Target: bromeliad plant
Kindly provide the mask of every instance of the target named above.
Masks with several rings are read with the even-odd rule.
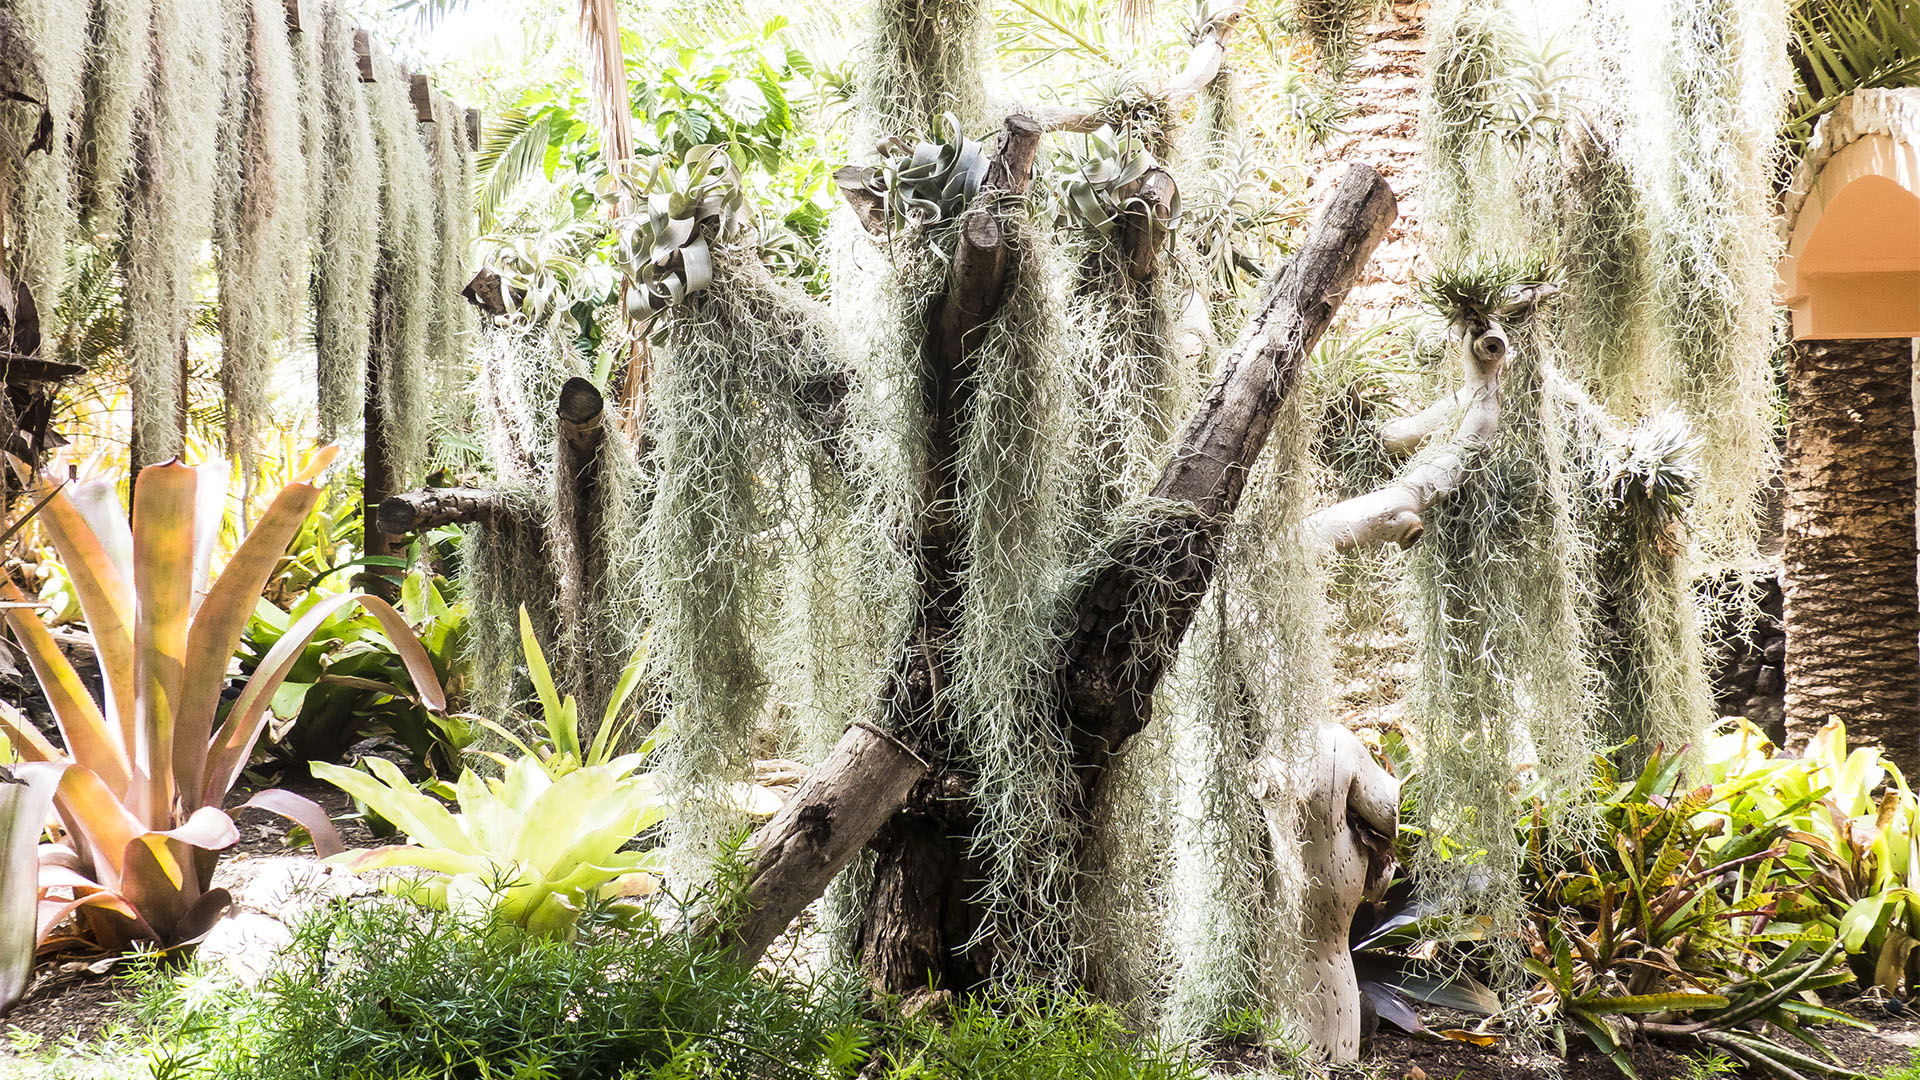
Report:
[[[1824,917],[1853,960],[1858,977],[1897,995],[1911,989],[1920,957],[1914,946],[1920,927],[1920,805],[1897,768],[1872,747],[1848,748],[1844,725],[1834,720],[1810,739],[1797,758],[1780,756],[1766,736],[1744,720],[1737,720],[1704,744],[1702,774],[1733,791],[1722,813],[1727,820],[1776,822],[1787,850],[1782,861],[1812,884],[1811,893],[1825,904]]]
[[[271,754],[291,762],[338,761],[352,744],[369,736],[388,736],[442,777],[456,774],[459,754],[471,739],[472,728],[465,718],[430,706],[412,680],[405,658],[381,621],[363,610],[352,607],[335,611],[316,628],[271,700],[273,717],[266,738]],[[449,604],[436,577],[415,566],[401,582],[399,609],[430,661],[445,695],[457,697],[460,691],[458,656],[464,644],[467,608],[463,602]],[[286,610],[264,601],[258,604],[243,636],[241,669],[253,671],[306,613],[348,589],[344,572],[320,576]]]
[[[616,756],[626,708],[647,662],[645,642],[626,666],[592,743],[581,746],[576,698],[559,696],[525,610],[521,609],[521,634],[530,678],[541,702],[546,742],[531,746],[497,723],[486,724],[521,750],[518,758],[495,757],[504,768],[503,776],[483,778],[467,769],[454,784],[418,789],[389,761],[368,757],[365,771],[316,762],[311,765],[314,775],[334,784],[407,834],[412,842],[338,857],[354,870],[407,867],[418,873],[389,879],[390,889],[428,907],[511,921],[539,934],[571,937],[582,909],[597,899],[616,903],[654,891],[663,852],[625,850],[631,841],[664,820],[669,804],[653,774],[638,772],[654,746],[651,738],[635,753]],[[460,813],[450,812],[434,793],[453,798]]]
[[[1603,764],[1597,808],[1607,843],[1587,847],[1565,844],[1538,817],[1528,831],[1528,858],[1536,890],[1530,906],[1528,970],[1540,981],[1529,1000],[1548,1017],[1563,1045],[1569,1028],[1586,1036],[1629,1077],[1635,1074],[1625,1046],[1638,1037],[1729,1055],[1765,1075],[1793,1078],[1857,1076],[1824,1048],[1810,1025],[1859,1022],[1809,999],[1812,992],[1851,981],[1816,883],[1789,863],[1793,838],[1788,825],[1742,812],[1738,803],[1753,781],[1685,787],[1680,755],[1656,752],[1638,777],[1618,783]]]
[[[445,704],[433,666],[398,612],[374,596],[349,592],[330,597],[295,620],[227,704],[222,698],[245,624],[292,540],[322,494],[315,482],[338,453],[328,446],[282,489],[216,578],[209,573],[213,546],[226,514],[229,470],[223,462],[195,468],[176,461],[141,469],[134,486],[130,527],[108,479],[70,486],[50,498],[39,519],[78,595],[102,676],[104,694],[97,701],[14,583],[0,582],[6,624],[31,663],[65,745],[58,749],[13,707],[0,705],[0,727],[23,763],[16,773],[50,788],[60,839],[39,849],[36,864],[19,855],[3,869],[11,881],[38,874],[38,939],[44,948],[67,915],[78,916],[74,936],[100,949],[119,950],[138,940],[172,948],[198,939],[229,904],[227,893],[209,883],[220,852],[236,841],[238,832],[222,806],[267,723],[270,701],[315,630],[334,613],[357,604],[378,618],[404,659],[421,696],[435,709]],[[268,790],[247,803],[287,816],[306,828],[324,852],[339,845],[325,813],[308,799]]]

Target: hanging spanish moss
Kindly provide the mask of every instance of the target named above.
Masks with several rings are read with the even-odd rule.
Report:
[[[373,136],[381,166],[373,344],[368,392],[378,395],[390,482],[396,489],[424,470],[432,429],[432,326],[442,312],[434,294],[438,260],[434,189],[431,167],[405,73],[389,57],[376,53],[374,82],[367,84]]]
[[[832,331],[819,304],[770,275],[751,248],[716,245],[713,284],[662,313],[648,420],[655,480],[645,530],[646,605],[652,622],[650,658],[656,664],[669,734],[665,767],[681,803],[670,825],[679,878],[695,885],[705,880],[720,845],[746,825],[731,786],[750,777],[755,732],[766,704],[769,678],[758,646],[776,627],[778,593],[800,506],[789,493],[805,490],[794,438],[812,425],[798,410],[808,381],[835,361]]]
[[[322,8],[316,95],[323,120],[314,194],[319,236],[314,259],[314,318],[320,434],[325,441],[348,437],[358,429],[365,400],[371,333],[374,277],[380,250],[381,164],[374,142],[367,92],[359,78],[352,26],[338,2],[329,2]]]
[[[992,52],[988,37],[991,26],[991,5],[979,0],[882,0],[874,5],[858,91],[861,118],[871,139],[934,129],[943,113],[955,113],[965,130],[974,130],[987,121],[982,72]]]
[[[468,639],[469,683],[474,706],[482,715],[505,718],[524,712],[533,691],[519,672],[525,655],[518,631],[518,611],[524,606],[544,647],[561,641],[558,602],[562,589],[549,538],[556,431],[555,409],[562,383],[572,375],[585,373],[586,365],[573,351],[537,329],[518,324],[486,327],[479,336],[473,394],[495,489],[503,495],[508,511],[464,530],[462,564],[467,596],[472,607]],[[555,672],[567,672],[571,665],[556,663]]]
[[[1437,265],[1472,257],[1488,243],[1504,239],[1511,204],[1513,167],[1495,121],[1502,90],[1516,61],[1517,44],[1511,18],[1498,0],[1448,0],[1430,10],[1426,92],[1422,112],[1422,222],[1432,239],[1430,255]]]
[[[1069,555],[1080,550],[1065,502],[1070,437],[1081,402],[1070,398],[1071,376],[1061,334],[1061,272],[1051,235],[1039,224],[1002,221],[1009,262],[1002,304],[971,355],[973,397],[959,427],[962,616],[952,647],[954,730],[960,758],[975,780],[976,851],[987,877],[976,900],[985,912],[978,934],[1001,945],[999,976],[1047,981],[1067,978],[1073,969],[1078,828],[1073,811],[1078,789],[1064,733],[1055,720],[1048,660],[1065,630],[1058,617]]]
[[[1707,447],[1695,513],[1697,540],[1709,561],[1749,559],[1756,550],[1763,487],[1778,465],[1772,427],[1774,396],[1770,368],[1775,249],[1770,186],[1788,90],[1785,0],[1685,0],[1667,7],[1668,19],[1640,19],[1631,51],[1651,68],[1640,72],[1643,117],[1634,167],[1646,192],[1651,229],[1649,278],[1656,349],[1666,356],[1669,395],[1691,415]]]
[[[85,116],[76,153],[77,167],[86,179],[79,191],[84,216],[97,233],[121,233],[134,169],[136,109],[150,77],[150,34],[154,8],[152,0],[93,0],[85,84]]]
[[[1090,533],[1105,530],[1107,516],[1156,477],[1177,424],[1196,394],[1198,370],[1178,355],[1175,328],[1189,286],[1174,256],[1140,258],[1136,249],[1143,231],[1172,229],[1177,203],[1149,220],[1137,211],[1122,211],[1124,201],[1152,173],[1166,176],[1140,141],[1106,133],[1088,135],[1083,153],[1069,154],[1060,171],[1064,258],[1071,267],[1067,288],[1068,339],[1072,344],[1072,390],[1083,428],[1075,435],[1079,459],[1073,467],[1082,489],[1074,500]]]
[[[299,96],[283,5],[272,0],[225,0],[228,88],[220,135],[215,244],[222,346],[221,383],[224,396],[228,456],[252,473],[255,436],[268,406],[272,369],[303,303],[307,214]]]
[[[139,464],[168,460],[184,451],[189,321],[194,307],[194,279],[214,221],[215,141],[223,81],[220,69],[223,47],[219,0],[158,0],[150,30],[152,65],[136,122],[139,133],[128,238],[124,257],[126,352],[132,379],[134,457]]]
[[[52,338],[59,335],[58,304],[66,279],[70,245],[77,239],[78,209],[75,187],[75,148],[84,110],[83,76],[88,44],[88,9],[80,0],[14,0],[11,9],[38,55],[54,128],[46,151],[32,154],[21,164],[15,218],[19,222],[18,279],[37,299],[45,332]]]
[[[1647,345],[1644,330],[1648,313],[1645,265],[1647,242],[1642,200],[1632,178],[1622,143],[1628,137],[1618,117],[1601,113],[1571,125],[1564,141],[1559,220],[1565,292],[1557,314],[1572,371],[1597,393],[1602,404],[1618,417],[1641,416],[1666,390],[1655,353]]]
[[[1686,517],[1698,476],[1701,441],[1682,414],[1668,410],[1643,421],[1628,434],[1596,433],[1588,436],[1589,444],[1601,449],[1591,462],[1598,604],[1595,648],[1603,681],[1602,734],[1607,744],[1620,747],[1627,770],[1638,769],[1656,746],[1672,753],[1697,742],[1714,721],[1712,694],[1703,663],[1700,619],[1691,591]],[[1578,428],[1583,418],[1571,417],[1568,423]]]
[[[1284,1033],[1294,1025],[1296,994],[1312,991],[1293,978],[1311,945],[1300,934],[1300,900],[1309,886],[1296,843],[1296,796],[1332,691],[1332,660],[1327,630],[1326,579],[1319,552],[1303,523],[1322,498],[1311,462],[1317,431],[1306,411],[1305,384],[1293,392],[1227,536],[1204,620],[1197,623],[1181,650],[1195,653],[1168,693],[1173,709],[1178,802],[1169,886],[1168,935],[1175,958],[1161,1025],[1174,1038],[1220,1037],[1254,1014]]]
[[[1468,474],[1457,490],[1429,512],[1411,561],[1419,634],[1414,726],[1422,756],[1416,783],[1417,822],[1424,838],[1413,864],[1421,894],[1455,915],[1480,914],[1493,920],[1491,937],[1502,959],[1501,979],[1520,977],[1520,876],[1513,817],[1515,796],[1534,781],[1549,798],[1580,792],[1596,751],[1596,676],[1586,635],[1592,542],[1576,512],[1582,484],[1579,455],[1553,401],[1543,390],[1550,361],[1535,319],[1523,316],[1513,325],[1498,428],[1490,442],[1468,451]],[[1572,828],[1578,816],[1557,821]]]
[[[427,130],[434,187],[434,248],[436,256],[432,269],[432,292],[438,308],[431,321],[428,354],[440,400],[451,400],[453,390],[460,385],[474,332],[474,311],[460,293],[467,283],[467,260],[474,218],[465,114],[449,97],[435,93],[432,103],[434,120]]]

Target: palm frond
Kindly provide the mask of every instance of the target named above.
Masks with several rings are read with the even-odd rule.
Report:
[[[1798,79],[1796,100],[1787,127],[1788,139],[1797,147],[1804,145],[1816,120],[1856,90],[1920,84],[1920,6],[1909,0],[1799,0],[1794,11],[1791,57]]]
[[[476,199],[480,230],[484,232],[493,230],[498,210],[521,184],[542,165],[550,139],[549,119],[544,112],[535,113],[522,109],[508,109],[499,114],[490,127],[476,158],[476,170],[480,178]]]

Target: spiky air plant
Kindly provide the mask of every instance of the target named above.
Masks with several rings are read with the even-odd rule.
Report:
[[[321,438],[336,439],[352,435],[359,425],[366,393],[374,278],[380,243],[381,165],[375,144],[366,87],[360,82],[351,23],[337,1],[322,7],[316,89],[321,116],[315,195],[319,230],[314,255],[314,328]]]
[[[222,348],[220,379],[224,401],[228,454],[251,477],[256,466],[253,450],[258,429],[268,410],[271,372],[304,307],[307,210],[299,94],[283,6],[264,0],[225,0],[228,83],[219,134],[214,235]]]
[[[1619,747],[1623,765],[1639,767],[1658,746],[1675,755],[1701,738],[1715,718],[1703,657],[1702,622],[1692,590],[1687,521],[1699,480],[1702,442],[1685,415],[1671,408],[1642,421],[1630,431],[1624,445],[1607,446],[1596,462],[1596,492],[1601,502],[1596,561],[1599,610],[1594,641],[1605,690],[1604,724],[1608,743]]]
[[[127,347],[133,397],[133,444],[138,464],[168,460],[184,450],[189,323],[202,248],[212,233],[218,108],[223,96],[220,63],[224,44],[218,0],[163,0],[155,5],[151,28],[152,60],[135,127],[147,133],[139,140],[124,260]]]

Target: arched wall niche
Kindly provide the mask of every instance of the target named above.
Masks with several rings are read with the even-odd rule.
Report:
[[[1920,338],[1920,88],[1862,92],[1847,100],[1825,120],[1795,178],[1787,199],[1788,243],[1780,267],[1781,298],[1791,310],[1795,339]]]

